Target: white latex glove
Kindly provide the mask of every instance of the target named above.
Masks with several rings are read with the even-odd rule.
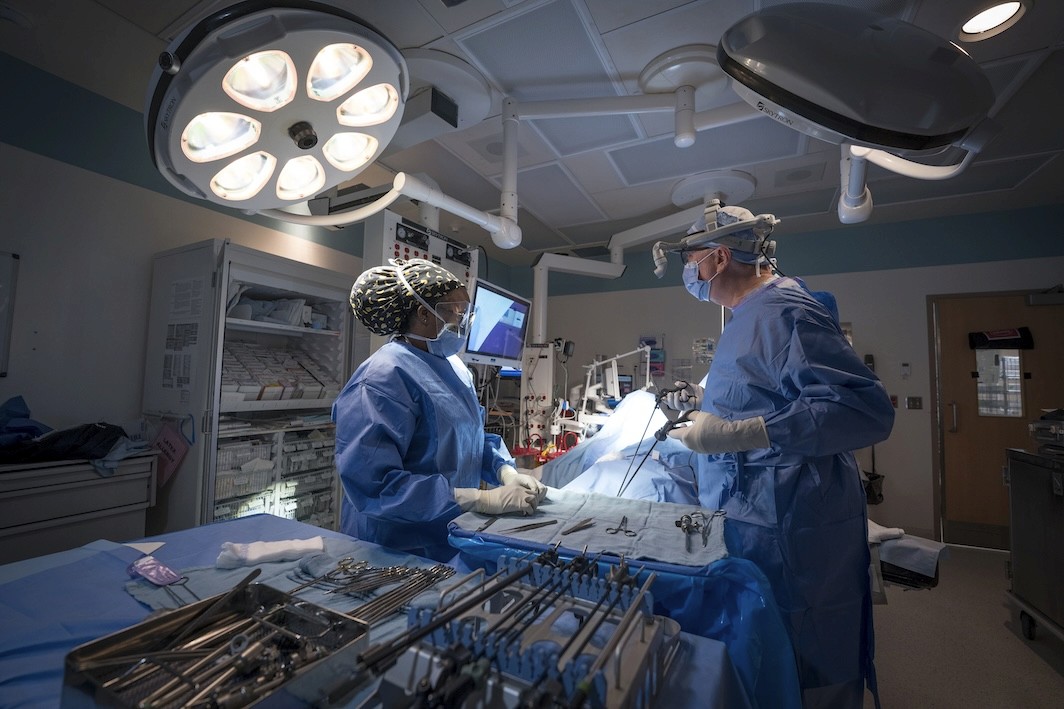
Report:
[[[533,476],[521,473],[511,465],[505,464],[499,468],[498,473],[499,478],[503,485],[516,485],[524,488],[532,492],[536,495],[536,505],[546,498],[548,488]]]
[[[704,388],[696,384],[686,383],[686,387],[679,391],[667,394],[664,401],[668,407],[677,411],[697,410],[701,408],[704,392]],[[680,386],[686,382],[681,381],[676,381],[673,386]]]
[[[455,488],[454,493],[456,501],[464,512],[470,510],[483,514],[495,515],[513,512],[520,512],[525,515],[533,514],[538,503],[536,494],[523,487],[515,485],[505,485],[487,490],[482,490],[471,488]]]
[[[686,417],[693,423],[669,431],[667,436],[677,439],[690,449],[699,453],[712,453],[735,452],[769,447],[770,443],[765,426],[764,420],[761,416],[733,421],[726,420],[707,412],[699,411],[689,411]]]

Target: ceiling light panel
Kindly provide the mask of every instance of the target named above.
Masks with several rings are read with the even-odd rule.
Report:
[[[645,0],[584,0],[597,28],[604,34],[619,28],[629,26],[635,23],[665,12],[673,8],[689,4],[691,0],[658,0],[652,3]],[[740,0],[743,5],[749,7],[749,0]]]
[[[559,156],[567,156],[591,150],[596,150],[633,141],[640,137],[636,131],[629,116],[600,116],[591,118],[587,117],[547,119],[531,121]]]
[[[522,171],[518,174],[519,198],[522,204],[532,211],[550,216],[552,223],[564,226],[603,220],[604,215],[592,202],[585,197],[578,186],[560,166],[552,164],[541,167]]]
[[[503,168],[503,141],[501,120],[488,119],[464,130],[441,134],[436,140],[478,172],[488,175],[500,175]],[[544,163],[556,159],[556,154],[543,140],[537,131],[522,125],[517,132],[518,157],[517,168]]]
[[[884,178],[869,181],[877,206],[927,200],[1014,189],[1053,158],[1044,155],[1015,160],[995,161],[991,163],[975,163],[959,176],[947,180],[929,181],[912,180],[892,175]]]
[[[617,95],[614,85],[581,18],[569,2],[551,2],[459,39],[460,43],[479,68],[490,67],[486,72],[503,92],[519,101],[554,100],[569,98],[585,98]],[[535,62],[528,61],[528,57],[535,57]]]
[[[695,144],[687,148],[675,148],[671,136],[633,146],[616,149],[609,153],[623,179],[629,185],[685,176],[715,169],[729,168],[788,157],[793,157],[800,153],[801,134],[765,117],[699,132]]]
[[[755,213],[771,213],[781,218],[828,214],[835,214],[838,191],[838,186],[825,189],[788,195],[776,195],[760,199],[751,199],[741,205]]]

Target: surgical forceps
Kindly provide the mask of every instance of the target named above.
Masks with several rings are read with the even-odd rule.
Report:
[[[324,582],[333,582],[344,576],[350,576],[368,566],[368,562],[364,561],[357,561],[352,557],[344,557],[337,562],[335,567],[326,573],[318,577],[301,584],[292,589],[288,590],[287,593],[294,594],[308,587]]]
[[[629,529],[627,516],[623,516],[620,524],[615,527],[609,527],[605,530],[607,534],[616,534],[620,532],[628,537],[632,537],[636,536],[636,532]]]
[[[552,519],[546,521],[536,522],[502,530],[503,533],[523,532],[559,523],[557,519]]]
[[[594,518],[586,518],[576,523],[570,527],[562,531],[560,535],[565,535],[591,527],[594,523]]]

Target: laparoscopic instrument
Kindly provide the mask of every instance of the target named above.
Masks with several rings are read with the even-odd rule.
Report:
[[[632,457],[632,461],[622,480],[616,496],[621,498],[624,493],[656,446],[657,442],[665,440],[668,431],[686,422],[686,412],[679,412],[664,405],[664,400],[668,394],[678,392],[687,388],[687,381],[676,381],[674,387],[664,387],[659,389],[655,397],[656,404],[666,416],[668,420],[654,435],[654,440],[636,467],[634,471],[630,471],[638,454],[638,446]],[[643,439],[653,417],[648,421],[640,440]]]

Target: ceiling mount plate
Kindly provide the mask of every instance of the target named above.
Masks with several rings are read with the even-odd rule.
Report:
[[[693,86],[698,96],[704,95],[709,96],[720,94],[728,85],[728,77],[719,66],[716,57],[717,48],[713,45],[695,44],[681,46],[663,53],[650,61],[641,73],[638,81],[641,91],[645,94],[671,93],[681,86]]]
[[[410,95],[429,86],[433,86],[454,101],[459,108],[457,129],[461,129],[480,122],[489,115],[492,104],[492,89],[482,74],[468,63],[452,55],[437,50],[407,49],[402,52],[410,73]]]
[[[731,170],[723,170],[696,174],[683,179],[674,186],[671,192],[671,200],[677,207],[686,207],[704,203],[707,199],[716,198],[726,205],[739,205],[754,194],[756,183],[755,178],[748,173]]]

